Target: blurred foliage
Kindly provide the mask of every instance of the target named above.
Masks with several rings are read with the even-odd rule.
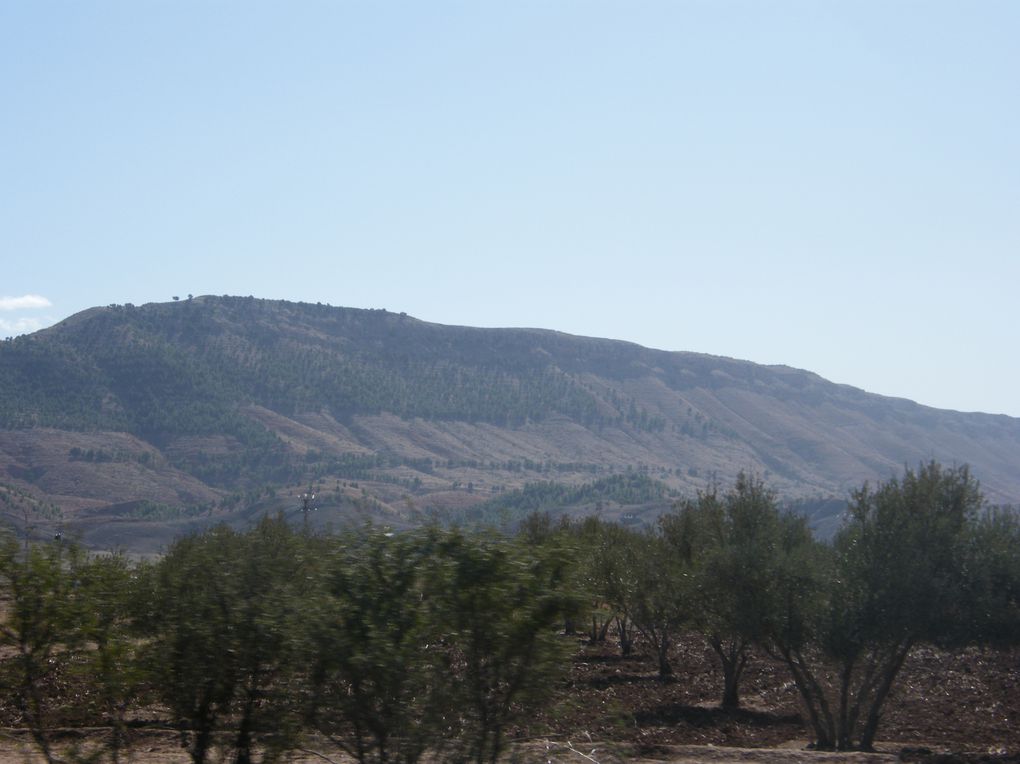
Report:
[[[624,651],[638,647],[655,655],[661,677],[673,681],[677,636],[690,630],[704,633],[724,666],[723,705],[734,705],[745,647],[754,642],[785,662],[804,704],[818,746],[870,748],[877,720],[906,653],[915,645],[1016,644],[1020,622],[1020,520],[1014,512],[986,510],[967,470],[928,464],[896,481],[856,491],[848,521],[831,545],[813,540],[802,519],[778,511],[775,497],[760,480],[742,475],[730,489],[715,488],[677,506],[658,526],[640,531],[592,518],[575,521],[534,512],[523,519],[515,536],[433,527],[398,534],[370,526],[322,536],[297,531],[280,517],[264,519],[246,533],[221,527],[177,540],[157,562],[133,563],[118,555],[88,557],[74,543],[21,544],[8,537],[0,545],[1,643],[0,677],[44,759],[117,760],[130,754],[124,727],[128,709],[154,703],[168,715],[195,763],[224,759],[244,763],[280,761],[311,733],[326,736],[360,762],[496,762],[506,750],[508,732],[547,702],[578,641],[568,636],[582,623],[594,642],[615,626]],[[51,730],[67,723],[105,725],[111,734],[95,751],[59,750]]]

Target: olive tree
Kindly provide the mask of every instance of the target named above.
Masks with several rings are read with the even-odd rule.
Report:
[[[131,624],[136,604],[137,568],[122,554],[90,557],[81,568],[79,594],[83,605],[80,622],[81,636],[90,645],[81,655],[87,680],[98,698],[111,732],[106,745],[111,761],[116,764],[126,743],[127,724],[126,719],[130,704],[139,696],[144,682],[138,659],[138,641]]]
[[[624,623],[632,626],[655,654],[659,677],[665,680],[673,676],[670,653],[684,628],[689,624],[694,613],[692,595],[691,556],[675,536],[668,536],[657,528],[633,531],[618,527],[607,533],[612,560],[606,564],[604,581],[606,596],[620,611],[625,619]]]
[[[740,706],[739,685],[753,643],[763,640],[765,624],[780,602],[785,562],[796,547],[813,543],[804,518],[780,512],[775,493],[759,478],[740,473],[732,487],[723,494],[714,486],[693,499],[680,502],[673,513],[663,516],[660,521],[664,534],[681,554],[689,558],[693,584],[689,589],[694,615],[692,625],[702,631],[721,664],[723,676],[722,708],[733,709]]]
[[[46,691],[48,681],[69,656],[67,649],[80,645],[83,611],[78,582],[85,555],[79,547],[62,543],[19,545],[13,537],[6,537],[0,544],[0,588],[8,599],[0,626],[0,644],[14,652],[12,690],[34,743],[47,762],[59,762],[50,731],[51,703]],[[62,652],[64,660],[57,656]]]
[[[606,640],[611,627],[615,624],[621,652],[624,657],[631,654],[634,640],[633,627],[619,604],[622,572],[623,554],[622,540],[629,532],[615,524],[606,522],[595,516],[590,516],[571,528],[575,541],[579,548],[578,563],[579,589],[584,595],[590,621],[588,629],[589,643],[598,643]]]
[[[370,527],[321,542],[322,562],[307,608],[304,628],[308,694],[304,704],[307,723],[361,763],[416,762],[425,755],[451,762],[495,762],[504,748],[507,727],[547,694],[565,658],[557,627],[572,609],[570,556],[557,532],[519,540],[435,528],[393,535]]]
[[[205,763],[219,734],[233,734],[233,758],[240,764],[252,762],[256,743],[270,760],[289,744],[296,714],[288,686],[296,653],[294,621],[306,565],[300,538],[280,519],[264,520],[248,534],[239,534],[224,526],[178,540],[151,572],[147,595],[149,607],[141,623],[149,639],[146,646],[153,687],[181,730],[182,740],[195,764]]]
[[[970,530],[964,557],[966,567],[969,573],[966,583],[967,589],[963,598],[963,638],[975,635],[984,644],[1012,646],[1020,642],[1020,510],[1000,506],[982,514]]]
[[[361,763],[398,761],[412,764],[428,750],[440,748],[448,733],[442,717],[450,710],[450,676],[447,653],[442,647],[443,633],[434,614],[429,580],[433,549],[429,539],[418,534],[396,535],[369,528],[320,544],[320,568],[304,612],[303,627],[308,678],[304,713],[308,724]]]
[[[295,745],[300,723],[296,692],[300,654],[298,625],[307,606],[306,585],[314,569],[305,536],[296,534],[282,517],[264,519],[241,539],[241,557],[238,561],[234,626],[228,646],[235,656],[238,678],[234,702],[234,747],[236,764],[253,764],[256,748],[261,749],[263,761],[274,760]]]
[[[872,488],[866,485],[854,493],[847,520],[834,539],[828,570],[814,566],[815,576],[806,580],[802,597],[791,591],[786,610],[773,614],[772,646],[786,663],[806,705],[818,746],[823,748],[872,750],[886,699],[911,648],[921,642],[953,643],[967,638],[967,629],[960,627],[969,575],[965,565],[967,542],[983,502],[977,485],[966,467],[946,468],[933,462]]]
[[[445,630],[452,683],[452,700],[458,715],[451,728],[460,730],[460,740],[443,756],[446,761],[496,762],[504,750],[506,729],[515,719],[544,700],[566,662],[567,645],[557,634],[563,615],[576,609],[577,600],[570,588],[572,554],[556,539],[535,547],[501,538],[450,531],[437,538],[431,582],[437,617]]]

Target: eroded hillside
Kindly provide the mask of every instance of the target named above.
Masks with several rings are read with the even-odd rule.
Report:
[[[842,498],[862,481],[884,479],[908,465],[931,459],[971,465],[991,502],[1020,501],[1020,421],[1009,417],[941,411],[831,383],[809,372],[699,354],[650,350],[630,343],[572,336],[545,330],[467,328],[429,324],[403,314],[233,297],[203,297],[172,303],[90,309],[42,332],[0,343],[0,481],[33,501],[58,508],[59,523],[114,514],[134,521],[192,519],[235,510],[250,496],[272,486],[279,508],[294,509],[298,487],[311,484],[335,497],[331,519],[364,513],[413,523],[426,514],[479,505],[502,493],[534,482],[588,483],[616,474],[640,474],[684,495],[716,480],[731,481],[740,469],[761,474],[784,498]],[[11,523],[24,513],[23,505],[4,504]]]

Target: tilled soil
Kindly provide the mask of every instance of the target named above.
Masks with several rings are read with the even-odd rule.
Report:
[[[690,637],[677,646],[673,660],[675,676],[666,683],[658,679],[655,660],[638,649],[633,656],[623,657],[613,643],[580,647],[567,682],[537,719],[553,737],[605,741],[628,746],[636,754],[655,756],[677,746],[699,745],[732,748],[785,748],[787,752],[807,746],[811,733],[803,717],[799,696],[784,666],[757,652],[748,665],[741,686],[742,709],[734,712],[721,711],[722,675],[715,655],[701,637]],[[879,750],[898,753],[904,748],[935,753],[968,752],[987,757],[1011,754],[1020,761],[1020,650],[967,650],[951,654],[925,645],[912,651],[888,700],[877,739]],[[538,729],[534,723],[520,733]]]
[[[623,657],[614,643],[586,646],[581,640],[567,676],[558,682],[550,701],[526,723],[511,731],[513,755],[507,761],[534,762],[689,762],[809,762],[817,764],[910,761],[949,764],[983,761],[1020,764],[1020,650],[969,650],[950,654],[925,645],[912,652],[888,701],[879,734],[876,753],[836,754],[807,750],[810,732],[802,717],[798,694],[782,665],[758,653],[748,665],[742,684],[742,709],[730,713],[719,708],[722,680],[715,656],[701,638],[691,636],[673,651],[674,678],[663,682],[657,677],[656,662],[637,645],[634,656]],[[146,724],[132,730],[132,761],[165,764],[189,761],[176,735],[146,708]],[[0,764],[43,760],[33,755],[16,713],[6,699],[0,699],[0,722],[9,729],[0,732]],[[346,761],[333,747],[311,740],[305,752],[297,751],[289,760],[300,764]],[[86,748],[95,747],[104,730],[79,728],[63,732],[63,748],[76,741]],[[59,685],[57,692],[73,692],[71,685]]]

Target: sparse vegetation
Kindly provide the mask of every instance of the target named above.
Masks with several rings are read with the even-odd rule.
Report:
[[[512,522],[537,512],[546,512],[565,507],[594,507],[600,504],[616,503],[622,505],[633,505],[657,502],[667,504],[676,499],[677,493],[662,483],[634,471],[615,475],[579,485],[570,485],[549,481],[526,484],[523,488],[505,492],[487,502],[474,506],[467,514],[469,518],[486,522]]]

